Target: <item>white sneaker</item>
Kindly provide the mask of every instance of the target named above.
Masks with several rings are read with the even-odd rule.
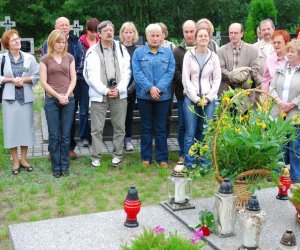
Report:
[[[125,150],[128,151],[133,151],[134,149],[134,147],[132,143],[131,142],[127,142],[125,145]]]
[[[101,164],[99,160],[93,160],[91,163],[91,167],[95,168],[100,167]]]
[[[112,161],[112,165],[115,166],[119,166],[120,162],[121,164],[121,159],[117,157],[113,157]]]

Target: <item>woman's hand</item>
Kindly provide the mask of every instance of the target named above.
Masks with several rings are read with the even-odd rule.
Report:
[[[157,87],[153,86],[152,88],[151,86],[150,93],[151,97],[153,101],[158,101],[160,97],[160,92],[161,92]]]
[[[59,103],[62,105],[67,105],[69,102],[68,96],[66,95],[60,95],[59,93],[58,97]]]
[[[24,81],[22,77],[16,77],[15,79],[14,77],[14,82],[16,87],[23,87],[24,83]]]

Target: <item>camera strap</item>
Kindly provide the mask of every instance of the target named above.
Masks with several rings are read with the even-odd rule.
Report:
[[[105,57],[104,50],[101,42],[99,42],[101,52],[102,52],[104,64],[104,71],[107,82],[108,81],[107,70],[106,66]],[[117,69],[115,65],[115,55],[116,57],[115,50],[115,44],[113,41],[113,45],[112,49],[113,53],[113,58],[115,70],[115,75],[114,79],[116,79],[116,71]]]

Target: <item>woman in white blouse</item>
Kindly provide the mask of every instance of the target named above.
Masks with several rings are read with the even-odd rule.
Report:
[[[286,118],[291,119],[295,115],[300,115],[300,83],[300,40],[292,40],[287,46],[287,63],[279,68],[275,71],[275,75],[271,84],[269,92],[273,97],[277,99],[283,111],[287,114]],[[300,182],[300,124],[296,125],[297,129],[297,136],[295,140],[290,142],[288,145],[284,146],[285,158],[285,163],[290,164],[291,174],[291,178],[293,182]]]

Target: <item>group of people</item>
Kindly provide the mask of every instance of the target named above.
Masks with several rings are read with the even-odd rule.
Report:
[[[217,99],[230,85],[233,89],[236,85],[232,77],[233,73],[247,67],[253,80],[252,87],[258,87],[274,96],[289,118],[299,113],[300,99],[300,87],[297,83],[300,65],[300,40],[290,41],[290,35],[284,30],[276,30],[271,19],[262,20],[258,28],[262,39],[254,44],[248,44],[242,40],[244,33],[243,25],[239,23],[232,23],[228,29],[230,42],[220,48],[212,39],[214,28],[209,19],[200,19],[197,23],[192,20],[185,21],[182,26],[184,41],[177,47],[166,39],[168,35],[167,27],[162,23],[149,24],[145,31],[147,43],[143,46],[137,48],[138,32],[133,22],[125,22],[120,29],[120,41],[114,40],[115,28],[112,22],[107,20],[100,22],[95,18],[89,19],[86,25],[86,34],[79,39],[70,33],[70,24],[67,18],[61,17],[56,20],[55,27],[44,44],[40,68],[33,56],[21,52],[20,38],[16,30],[6,31],[2,37],[3,46],[8,50],[0,59],[5,61],[3,74],[0,78],[0,82],[5,84],[2,107],[3,111],[4,137],[5,148],[10,148],[13,161],[13,174],[17,175],[22,167],[30,172],[34,168],[27,162],[27,148],[34,144],[33,109],[32,110],[33,96],[32,86],[36,84],[39,78],[45,91],[45,110],[49,134],[49,155],[52,165],[53,174],[56,178],[69,175],[70,158],[75,158],[75,114],[79,106],[79,132],[82,145],[87,147],[91,142],[91,167],[101,167],[101,146],[106,114],[109,109],[113,131],[112,166],[119,166],[122,160],[123,148],[128,151],[134,150],[131,140],[132,136],[133,112],[137,100],[141,121],[141,155],[142,165],[147,167],[155,160],[161,167],[168,168],[168,123],[174,93],[178,104],[178,133],[179,157],[187,168],[201,167],[209,169],[210,163],[205,156],[198,161],[188,153],[195,139],[201,142],[206,124],[213,116]],[[291,176],[294,181],[300,179],[300,160],[297,156],[300,152],[300,133],[296,140],[286,146],[286,163],[291,163]],[[17,155],[17,146],[21,146],[21,160]],[[153,157],[153,138],[155,138],[155,157]],[[88,121],[89,109],[91,126]]]

